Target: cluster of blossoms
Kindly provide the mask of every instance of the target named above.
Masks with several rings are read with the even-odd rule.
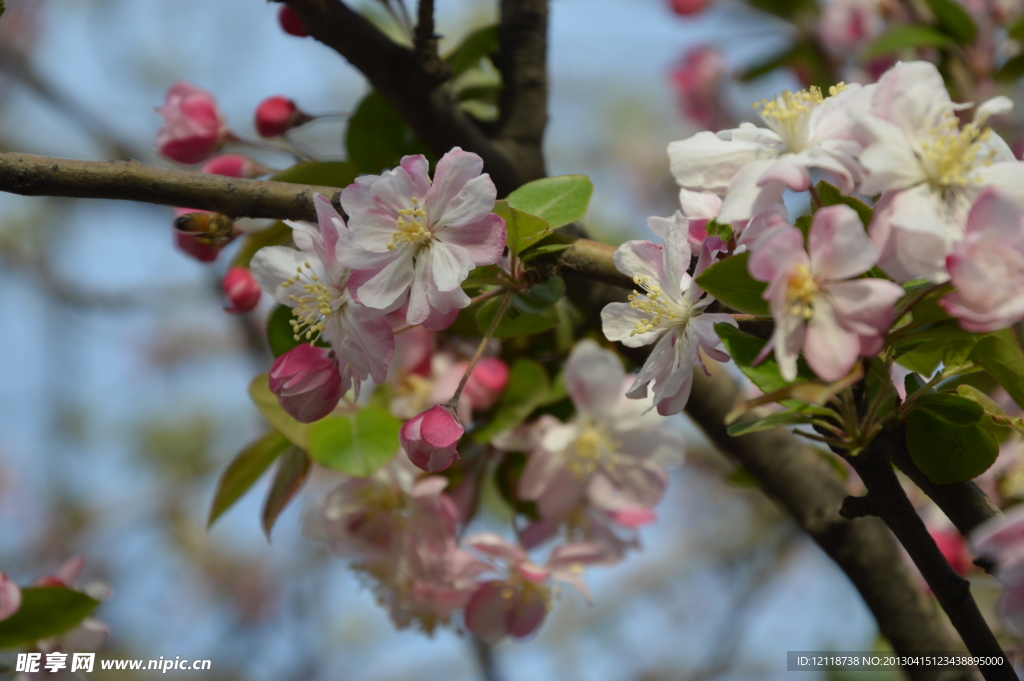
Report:
[[[678,413],[686,403],[693,367],[701,362],[699,348],[716,360],[723,357],[712,325],[731,319],[703,312],[711,302],[689,275],[691,248],[700,250],[693,277],[718,259],[749,251],[749,275],[768,284],[765,293],[776,327],[761,357],[773,349],[783,378],[795,380],[799,353],[822,380],[837,381],[849,372],[859,357],[877,356],[894,321],[894,303],[905,294],[899,283],[920,280],[956,287],[940,303],[967,331],[986,332],[1004,328],[1024,318],[1024,166],[985,122],[1012,107],[1002,95],[977,106],[972,121],[961,125],[957,112],[966,107],[952,102],[937,68],[926,61],[895,64],[875,85],[834,86],[827,95],[816,88],[780,95],[755,105],[765,128],[748,123],[718,133],[702,132],[668,146],[672,170],[680,186],[681,213],[668,220],[652,219],[651,228],[665,239],[663,246],[644,241],[626,243],[616,252],[616,266],[640,287],[628,304],[610,304],[603,313],[605,335],[632,348],[659,340],[629,394],[643,397],[652,381],[655,404],[661,414]],[[817,209],[807,235],[787,222],[783,193],[813,191],[812,171],[848,195],[879,196],[866,232],[855,210],[844,204]],[[711,220],[731,226],[728,242],[707,232]]]

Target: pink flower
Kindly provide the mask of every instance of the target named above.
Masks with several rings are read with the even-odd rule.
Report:
[[[439,405],[425,411],[403,424],[399,437],[401,445],[412,462],[421,469],[431,473],[442,471],[449,467],[458,457],[456,446],[465,430],[454,413],[446,407]]]
[[[948,313],[958,319],[961,327],[970,332],[985,333],[1008,327],[1024,318],[1024,211],[1020,204],[991,187],[981,194],[969,213],[965,238],[946,259],[946,265],[956,290],[942,299],[941,303]]]
[[[683,16],[688,16],[700,13],[709,5],[711,4],[711,0],[670,0],[670,8],[677,14]]]
[[[684,446],[676,433],[664,427],[663,418],[651,412],[651,401],[627,399],[624,392],[630,381],[615,354],[599,347],[594,341],[587,339],[578,343],[570,354],[564,371],[568,391],[577,412],[576,418],[565,424],[550,416],[542,417],[535,430],[536,446],[532,447],[518,486],[519,498],[536,502],[542,519],[557,522],[567,517],[583,503],[605,511],[653,507],[661,500],[668,478],[661,462],[680,458]]]
[[[248,312],[255,308],[260,299],[262,291],[249,269],[242,267],[230,267],[222,281],[222,289],[231,304],[225,310],[233,314]]]
[[[329,414],[337,405],[341,397],[347,390],[334,351],[304,343],[281,355],[273,362],[269,374],[269,389],[276,395],[282,408],[299,422],[310,423],[318,420]]]
[[[709,129],[716,128],[722,114],[718,99],[718,85],[725,72],[725,62],[718,51],[711,48],[702,46],[687,53],[671,73],[672,83],[677,92],[680,106],[685,116],[703,128]]]
[[[552,592],[548,581],[560,581],[573,585],[589,600],[589,592],[580,577],[586,565],[608,563],[608,556],[602,546],[590,543],[565,544],[555,549],[544,567],[532,563],[523,549],[513,545],[494,533],[483,533],[466,539],[464,544],[498,562],[502,566],[505,578],[483,582],[466,605],[465,616],[466,627],[483,642],[493,644],[505,637],[526,638],[540,627],[550,607]]]
[[[818,28],[821,45],[830,52],[839,55],[848,55],[856,51],[881,34],[885,27],[882,12],[882,4],[880,0],[832,0],[823,7]]]
[[[364,306],[350,293],[362,282],[374,274],[375,270],[355,272],[341,263],[342,254],[360,254],[369,267],[375,262],[374,254],[364,253],[352,242],[350,233],[341,217],[326,198],[316,194],[314,201],[318,217],[318,226],[307,223],[286,221],[293,230],[293,240],[300,250],[279,246],[265,247],[257,252],[251,262],[252,273],[258,283],[276,302],[293,308],[295,336],[311,341],[322,338],[335,350],[343,378],[342,395],[352,386],[358,395],[362,381],[371,378],[377,383],[384,382],[395,347],[393,329],[384,312]]]
[[[904,293],[902,287],[890,281],[875,278],[846,280],[868,271],[879,259],[878,249],[870,242],[855,211],[844,204],[820,209],[815,216],[809,235],[809,254],[804,250],[802,233],[794,227],[780,228],[759,240],[749,262],[750,273],[756,279],[770,283],[763,297],[769,301],[775,322],[775,333],[761,355],[773,347],[782,376],[788,381],[795,380],[797,356],[802,349],[811,368],[825,381],[835,381],[847,374],[859,356],[871,356],[881,350],[885,334],[893,320],[893,305]]]
[[[273,170],[244,155],[231,153],[215,155],[203,164],[200,169],[201,173],[243,178],[255,178],[269,173]]]
[[[399,167],[377,176],[362,176],[342,192],[341,203],[348,215],[354,242],[373,255],[368,258],[356,253],[342,255],[345,264],[355,269],[380,269],[355,291],[361,303],[377,309],[388,309],[410,293],[406,321],[410,324],[422,324],[433,331],[447,328],[470,300],[460,286],[474,267],[496,263],[501,257],[506,241],[504,221],[492,212],[496,196],[495,187],[488,174],[482,174],[483,162],[478,155],[454,147],[438,162],[433,183],[427,173],[428,163],[424,156],[405,156]]]
[[[508,365],[501,359],[494,357],[481,357],[474,368],[468,380],[463,393],[468,395],[470,400],[472,409],[476,411],[485,411],[493,406],[500,396],[508,381],[509,375]]]
[[[156,143],[159,153],[173,160],[187,164],[199,163],[215,152],[227,139],[228,131],[221,112],[214,97],[205,90],[184,81],[178,81],[167,91],[165,104],[155,110],[165,119],[165,125],[157,133]]]
[[[298,37],[307,37],[309,34],[301,18],[287,5],[283,5],[280,9],[278,15],[278,20],[281,27],[287,34]]]
[[[714,330],[715,323],[737,324],[728,314],[703,314],[704,310],[714,299],[697,286],[687,272],[690,264],[690,247],[687,241],[687,221],[679,212],[667,226],[664,246],[647,241],[630,241],[617,248],[614,258],[617,269],[630,277],[645,293],[633,292],[628,303],[610,303],[601,312],[604,336],[629,347],[639,347],[658,342],[626,395],[634,399],[646,398],[651,382],[654,390],[653,405],[662,416],[681,412],[689,398],[694,367],[701,363],[699,350],[720,361],[728,361],[729,356],[717,348],[721,342]],[[695,274],[699,274],[712,260],[712,244],[708,243],[702,250]]]
[[[15,614],[19,610],[22,598],[20,590],[16,584],[8,578],[4,573],[0,572],[0,621],[6,620]]]
[[[255,127],[260,136],[270,138],[281,136],[291,129],[312,120],[311,117],[299,110],[293,101],[283,96],[272,96],[262,101],[258,106],[255,113]]]
[[[967,576],[974,566],[967,550],[967,543],[963,536],[954,527],[939,529],[931,529],[930,534],[943,555],[955,571],[962,576]]]
[[[1005,516],[994,517],[975,529],[968,537],[974,553],[996,562],[995,576],[1008,590],[1001,603],[1000,612],[1014,630],[1020,635],[1024,635],[1024,505],[1017,505],[1006,512]]]

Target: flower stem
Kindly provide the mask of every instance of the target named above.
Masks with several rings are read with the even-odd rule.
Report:
[[[510,303],[515,293],[510,290],[505,290],[505,294],[500,303],[494,318],[484,335],[476,351],[471,359],[457,388],[451,399],[446,402],[444,406],[454,410],[457,406],[460,397],[476,364],[482,355],[488,343],[495,331]]]

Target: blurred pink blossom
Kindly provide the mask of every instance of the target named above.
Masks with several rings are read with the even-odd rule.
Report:
[[[208,158],[227,140],[229,133],[216,100],[208,91],[183,81],[178,81],[167,91],[165,104],[155,109],[165,120],[165,125],[157,132],[156,145],[161,155],[184,164],[198,163]]]
[[[230,304],[226,309],[227,312],[235,314],[248,312],[255,308],[261,297],[262,291],[248,267],[230,267],[222,281],[222,288]]]

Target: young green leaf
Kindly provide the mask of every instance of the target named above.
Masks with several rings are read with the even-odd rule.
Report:
[[[267,319],[267,339],[269,347],[274,357],[278,357],[306,341],[294,339],[295,331],[290,322],[294,319],[292,308],[284,305],[277,305]]]
[[[359,174],[359,168],[352,161],[309,161],[296,164],[273,175],[271,179],[275,181],[331,187],[344,188],[353,183]],[[327,196],[328,201],[333,198],[331,196]]]
[[[763,340],[725,323],[715,324],[715,331],[722,340],[728,352],[742,372],[761,390],[766,393],[774,392],[791,384],[782,378],[773,354],[769,354],[765,359],[756,366],[750,366],[767,341]],[[798,378],[806,380],[818,380],[815,376],[801,359],[798,363]]]
[[[530,359],[520,358],[515,361],[510,369],[508,383],[494,410],[494,416],[490,422],[473,433],[473,437],[477,442],[486,443],[500,433],[515,427],[522,423],[537,407],[544,403],[550,389],[549,378],[542,364]]]
[[[582,219],[586,214],[594,188],[590,179],[583,175],[566,175],[536,180],[523,185],[508,195],[507,200],[511,207],[543,219],[554,229]]]
[[[1013,330],[1008,328],[982,336],[970,353],[970,359],[985,368],[992,377],[1002,385],[1018,405],[1024,407],[1024,352]]]
[[[970,45],[977,39],[977,25],[967,10],[954,0],[924,0],[935,15],[941,30],[963,45]]]
[[[268,374],[259,374],[251,381],[248,392],[254,404],[261,414],[274,429],[298,447],[305,448],[310,424],[299,423],[283,410],[274,394],[269,390]]]
[[[517,254],[533,245],[551,233],[551,226],[546,220],[511,207],[507,201],[497,201],[492,212],[505,219],[507,235],[507,244],[511,252]]]
[[[443,60],[447,63],[451,70],[453,79],[478,65],[482,59],[489,56],[495,52],[498,46],[498,27],[494,25],[479,28],[471,32],[455,47],[443,56]]]
[[[375,91],[371,91],[357,107],[350,118],[345,135],[345,146],[350,160],[361,173],[377,174],[383,170],[397,166],[404,155],[426,153],[426,149],[406,124],[400,115]]]
[[[231,262],[232,267],[249,267],[252,258],[262,247],[287,244],[292,238],[292,229],[282,222],[276,222],[268,228],[258,231],[248,233],[245,237]]]
[[[291,447],[281,456],[262,511],[262,525],[265,535],[269,541],[272,528],[276,520],[306,481],[311,464],[306,452],[296,447]]]
[[[762,431],[788,425],[808,423],[813,416],[800,407],[775,413],[763,418],[745,421],[730,425],[727,430],[729,435],[738,436]]]
[[[823,180],[818,182],[816,190],[821,201],[823,207],[838,205],[846,205],[854,209],[858,215],[863,225],[867,228],[870,223],[873,216],[873,209],[863,202],[853,197],[843,195],[839,188]]]
[[[709,267],[695,279],[699,286],[724,304],[742,313],[763,316],[771,316],[769,304],[762,296],[768,284],[753,279],[748,269],[749,252],[729,257]]]
[[[221,474],[210,510],[207,524],[208,528],[229,508],[248,491],[278,457],[290,444],[287,439],[274,430],[268,432],[240,452]]]
[[[519,313],[516,308],[510,308],[499,322],[494,333],[495,338],[505,338],[531,335],[549,330],[555,327],[559,321],[558,312],[554,306],[549,306],[536,313]],[[481,335],[487,331],[501,305],[500,297],[494,297],[482,303],[476,313],[476,322]]]
[[[944,393],[931,393],[922,395],[915,399],[913,403],[913,410],[921,410],[948,424],[961,427],[977,424],[985,412],[979,404],[962,396]]]
[[[940,419],[925,411],[915,410],[908,415],[906,432],[908,449],[915,463],[934,484],[950,484],[975,478],[990,467],[998,455],[998,445],[992,435],[979,425],[959,427]]]
[[[329,416],[311,425],[308,441],[308,455],[318,464],[354,477],[367,477],[391,461],[400,448],[398,437],[402,422],[381,407],[365,407],[354,413],[343,416]]]
[[[22,588],[21,593],[22,601],[19,610],[9,618],[0,622],[0,649],[10,649],[28,645],[40,640],[55,637],[73,628],[93,612],[100,602],[83,593],[63,587],[51,586]]]
[[[565,293],[565,282],[561,277],[555,276],[533,285],[527,290],[516,294],[513,298],[512,305],[521,311],[528,314],[538,314],[554,305]]]
[[[901,24],[892,27],[888,30],[874,42],[862,51],[861,57],[868,60],[887,55],[909,48],[933,47],[942,48],[953,45],[953,41],[946,35],[932,28],[916,24]]]

